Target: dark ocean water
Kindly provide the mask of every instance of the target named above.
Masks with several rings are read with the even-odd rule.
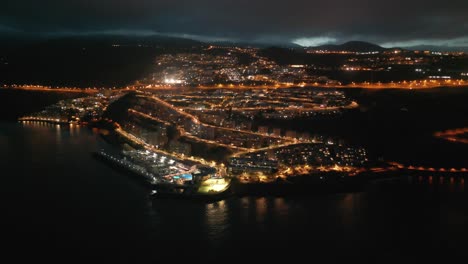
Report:
[[[116,171],[92,157],[91,152],[107,145],[98,134],[87,128],[37,124],[0,123],[0,147],[2,223],[0,237],[6,243],[2,250],[17,258],[50,259],[58,258],[66,263],[78,257],[89,257],[90,263],[97,256],[107,260],[130,260],[134,263],[158,263],[168,259],[172,262],[190,262],[216,260],[233,262],[282,260],[295,263],[304,258],[310,262],[320,259],[348,261],[371,261],[380,262],[406,260],[420,261],[440,258],[445,261],[458,257],[467,258],[466,248],[468,233],[468,208],[464,180],[446,178],[442,183],[417,177],[409,178],[402,175],[401,180],[377,183],[368,186],[364,192],[314,195],[299,197],[235,197],[209,204],[187,200],[155,200],[148,197],[148,191],[126,175]]]

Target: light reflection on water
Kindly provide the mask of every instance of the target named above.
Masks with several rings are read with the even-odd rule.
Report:
[[[261,198],[256,198],[255,202],[256,216],[256,221],[260,223],[262,223],[265,221],[265,217],[267,212],[268,211],[272,208],[268,208],[268,202],[267,198],[263,197],[259,197]]]
[[[39,197],[42,207],[52,203],[49,215],[43,213],[41,217],[67,231],[59,238],[82,237],[92,240],[105,229],[110,241],[104,235],[96,240],[105,243],[113,243],[112,238],[121,243],[113,232],[122,232],[127,236],[152,237],[152,249],[163,242],[169,245],[178,245],[182,241],[194,241],[207,249],[224,249],[243,248],[247,253],[252,248],[267,248],[274,250],[290,245],[301,245],[305,240],[308,246],[315,243],[349,252],[373,247],[377,244],[383,244],[389,247],[403,243],[409,237],[416,243],[427,245],[425,238],[417,239],[418,235],[428,233],[432,230],[445,230],[434,235],[454,243],[465,240],[468,232],[463,224],[451,225],[464,221],[466,204],[459,205],[457,199],[451,199],[448,203],[438,201],[436,211],[428,198],[438,197],[427,192],[459,193],[464,191],[464,178],[442,175],[403,177],[400,185],[392,186],[381,192],[332,194],[304,197],[234,197],[218,202],[207,204],[184,200],[153,200],[143,195],[145,190],[137,186],[133,180],[125,174],[116,172],[104,164],[92,158],[90,152],[102,147],[97,132],[85,128],[62,126],[58,129],[54,124],[26,123],[14,128],[0,129],[0,153],[11,161],[6,168],[21,168],[20,175],[33,183],[29,191],[22,198],[30,196],[32,201]],[[63,216],[63,212],[69,213],[72,220],[65,217],[62,223],[53,220]],[[71,222],[78,231],[68,230]],[[441,212],[448,212],[441,221],[439,217]],[[76,228],[76,217],[83,222]],[[44,173],[46,177],[36,177],[35,173]],[[401,186],[412,187],[401,192]],[[28,218],[28,224],[34,223],[34,218]],[[20,182],[20,188],[24,189],[24,182]],[[316,248],[315,253],[321,250]]]
[[[425,190],[435,192],[462,193],[463,193],[465,188],[465,177],[467,176],[461,175],[449,175],[441,174],[443,175],[417,176],[407,176],[407,183],[411,186],[418,188],[422,188]]]
[[[281,197],[279,197],[274,199],[274,208],[275,214],[282,217],[283,216],[287,215],[287,213],[289,209],[289,205],[286,203],[285,198]]]
[[[115,170],[94,158],[91,153],[108,145],[100,138],[97,132],[83,127],[32,122],[22,123],[0,123],[0,163],[2,167],[2,184],[9,199],[7,205],[12,212],[19,212],[19,217],[14,218],[12,229],[20,232],[33,234],[40,232],[47,241],[56,244],[56,239],[61,244],[74,243],[96,247],[103,245],[123,245],[132,246],[137,241],[147,241],[155,229],[161,229],[159,220],[146,196],[145,190],[125,174]],[[8,214],[7,217],[16,217]]]
[[[229,222],[229,215],[230,211],[226,204],[226,201],[223,200],[212,203],[206,204],[205,209],[205,221],[207,228],[208,236],[214,239],[222,239],[223,236],[228,236],[227,231],[228,233],[230,225]]]

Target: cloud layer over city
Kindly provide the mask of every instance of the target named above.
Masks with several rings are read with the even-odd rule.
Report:
[[[100,33],[153,34],[188,37],[206,41],[218,40],[271,43],[295,43],[306,46],[330,43],[339,43],[350,40],[361,40],[373,42],[383,45],[393,45],[406,46],[423,44],[468,47],[468,1],[464,0],[439,1],[433,0],[372,0],[330,0],[326,1],[306,0],[291,0],[287,1],[273,0],[199,0],[195,1],[183,0],[131,0],[122,1],[106,0],[96,1],[74,0],[65,1],[47,0],[42,1],[30,0],[17,0],[0,2],[0,32],[13,32],[31,34],[77,34]]]

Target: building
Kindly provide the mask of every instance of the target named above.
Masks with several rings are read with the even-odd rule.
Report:
[[[191,155],[191,145],[187,143],[183,143],[178,141],[173,140],[169,142],[168,148],[170,152],[172,152],[187,155],[185,156]]]
[[[272,173],[278,171],[278,160],[274,159],[268,159],[253,157],[234,157],[229,159],[228,171],[234,173],[253,172],[257,172]]]
[[[292,138],[296,138],[297,134],[296,131],[291,130],[287,130],[285,136],[288,137]]]
[[[264,134],[268,134],[269,132],[269,128],[266,126],[259,126],[258,129],[258,133]]]
[[[212,140],[215,139],[216,131],[214,127],[208,126],[204,126],[202,129],[202,137],[206,139]]]
[[[305,132],[301,135],[301,139],[304,140],[310,140],[311,136],[310,138],[310,133],[309,132]]]
[[[237,121],[236,124],[236,129],[242,130],[246,130],[250,131],[252,128],[252,123],[248,121]]]
[[[186,119],[184,122],[184,127],[185,131],[193,135],[200,135],[201,129],[201,125],[196,123],[190,119]]]
[[[273,131],[272,135],[278,137],[282,136],[281,135],[281,128],[274,128]]]

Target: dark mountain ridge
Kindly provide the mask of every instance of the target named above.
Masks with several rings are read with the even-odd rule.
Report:
[[[386,48],[384,48],[378,45],[372,43],[361,41],[350,41],[339,45],[331,44],[323,45],[315,47],[312,47],[312,49],[320,50],[337,51],[363,52],[382,51],[386,50]]]

